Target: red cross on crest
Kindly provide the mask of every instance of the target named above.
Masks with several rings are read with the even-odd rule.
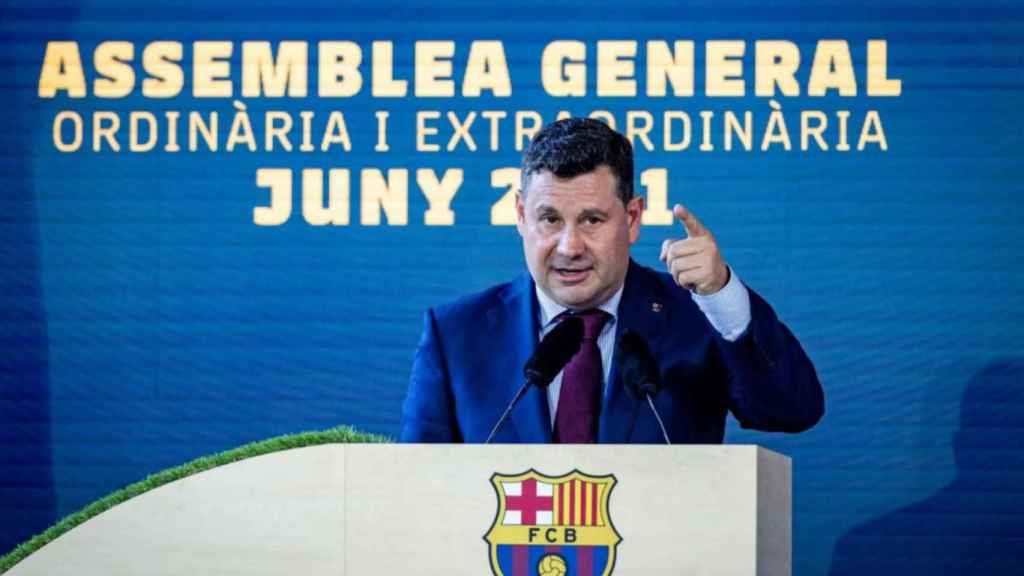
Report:
[[[536,479],[531,478],[522,481],[522,492],[520,496],[506,496],[506,503],[507,509],[511,511],[521,511],[522,524],[527,525],[537,524],[536,515],[538,511],[551,511],[553,507],[553,498],[550,496],[537,496],[537,483]]]

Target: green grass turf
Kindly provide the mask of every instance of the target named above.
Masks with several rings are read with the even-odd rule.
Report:
[[[111,508],[134,497],[165,484],[223,465],[253,457],[294,448],[334,443],[384,443],[392,441],[386,437],[360,432],[350,427],[343,426],[321,431],[315,431],[277,437],[249,444],[217,454],[202,457],[187,463],[162,471],[110,494],[65,517],[43,532],[24,542],[0,559],[0,574],[6,572],[23,559],[48,543],[82,523]]]

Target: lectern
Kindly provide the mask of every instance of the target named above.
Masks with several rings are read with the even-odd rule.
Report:
[[[756,446],[516,445],[391,445],[329,444],[272,453],[216,468],[160,487],[125,502],[85,522],[29,556],[10,571],[10,576],[267,575],[341,576],[414,575],[597,576],[602,575],[789,575],[791,571],[791,467],[789,458]]]

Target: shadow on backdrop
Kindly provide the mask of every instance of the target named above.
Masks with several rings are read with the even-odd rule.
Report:
[[[0,91],[0,105],[14,126],[6,125],[0,133],[0,163],[4,176],[2,200],[3,224],[0,228],[0,358],[0,555],[7,553],[16,545],[47,528],[56,521],[56,499],[52,457],[48,343],[44,298],[42,286],[41,242],[38,221],[38,200],[33,182],[31,140],[26,126],[47,126],[50,118],[32,110],[38,73],[45,46],[34,23],[47,21],[47,37],[61,39],[78,17],[78,9],[66,6],[36,6],[23,4],[0,6],[0,22],[5,23],[5,45],[22,47],[6,51],[0,62],[5,82]]]
[[[3,203],[6,223],[0,229],[0,261],[5,263],[0,270],[0,353],[0,554],[6,553],[17,544],[46,528],[55,521],[56,507],[51,456],[47,337],[40,276],[40,248],[32,188],[26,168],[27,159],[7,168]]]
[[[1024,574],[1024,359],[1003,360],[991,362],[969,380],[962,397],[959,427],[952,442],[957,472],[954,481],[931,497],[855,527],[840,539],[834,550],[831,574],[837,576],[870,574],[874,576],[897,575],[973,574],[995,576]]]

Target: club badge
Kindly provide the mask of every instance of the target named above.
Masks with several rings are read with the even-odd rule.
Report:
[[[575,471],[559,477],[546,476],[531,469],[518,475],[493,474],[491,481],[496,493],[498,507],[494,522],[484,539],[489,545],[490,563],[494,576],[609,576],[614,569],[616,548],[622,539],[613,526],[609,512],[609,498],[616,481],[613,475],[591,476]]]

